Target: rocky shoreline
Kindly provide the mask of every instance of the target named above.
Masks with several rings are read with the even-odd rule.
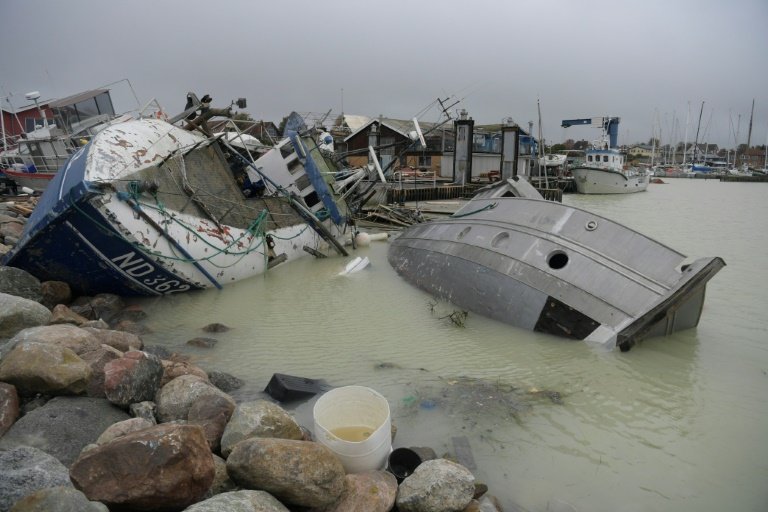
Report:
[[[130,511],[379,512],[501,512],[501,505],[473,475],[449,454],[423,462],[401,482],[386,470],[347,474],[334,452],[312,440],[312,431],[297,423],[290,413],[271,400],[237,402],[229,393],[242,384],[236,377],[218,372],[206,372],[182,355],[143,345],[141,321],[147,316],[140,308],[127,306],[119,296],[73,297],[68,283],[42,282],[20,269],[0,266],[0,511]],[[0,203],[0,253],[5,252],[19,239],[28,207],[12,208]]]

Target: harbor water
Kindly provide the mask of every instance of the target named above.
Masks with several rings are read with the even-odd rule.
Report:
[[[424,446],[457,455],[503,504],[506,510],[546,511],[569,505],[580,511],[768,511],[768,198],[768,185],[665,178],[666,184],[651,184],[647,192],[618,196],[564,195],[563,202],[614,219],[692,257],[722,256],[728,265],[710,281],[700,326],[668,337],[645,340],[628,352],[601,350],[583,343],[520,330],[443,304],[403,281],[387,263],[387,242],[373,242],[349,258],[305,259],[271,270],[268,274],[216,290],[137,300],[149,314],[145,343],[187,354],[203,369],[229,372],[247,383],[233,394],[238,401],[265,397],[263,390],[274,372],[326,380],[330,386],[361,385],[374,389],[387,398],[397,434],[392,447]],[[286,406],[303,425],[311,428],[313,399]],[[338,275],[353,256],[369,256],[371,266],[347,277]],[[190,347],[185,341],[203,336],[216,338],[217,344],[209,349]],[[232,328],[212,335],[201,328],[215,321]]]

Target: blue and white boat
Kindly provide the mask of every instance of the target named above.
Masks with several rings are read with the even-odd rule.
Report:
[[[19,243],[0,263],[21,268],[41,279],[67,281],[78,294],[113,293],[121,295],[160,295],[221,286],[265,272],[269,268],[308,254],[336,252],[347,255],[340,238],[348,238],[348,210],[334,190],[332,161],[318,147],[312,134],[295,132],[257,158],[227,134],[204,134],[204,115],[182,127],[173,123],[183,122],[194,107],[173,119],[141,118],[106,127],[68,160],[47,188],[29,220]],[[207,117],[223,111],[205,108]]]

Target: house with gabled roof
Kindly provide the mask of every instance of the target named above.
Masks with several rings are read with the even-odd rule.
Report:
[[[370,119],[344,138],[337,146],[337,151],[347,154],[347,161],[351,167],[366,165],[369,161],[368,147],[373,146],[383,169],[392,168],[409,167],[423,171],[429,171],[439,174],[440,168],[440,158],[447,145],[453,145],[452,126],[446,124],[446,130],[435,130],[437,123],[420,122],[419,125],[427,144],[424,149],[418,140],[413,138],[415,127],[413,121],[380,117]]]

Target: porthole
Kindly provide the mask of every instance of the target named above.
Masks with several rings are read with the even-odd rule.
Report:
[[[498,234],[492,239],[491,244],[492,248],[501,248],[505,247],[507,242],[509,239],[509,235],[506,231]]]
[[[598,225],[597,221],[593,220],[591,220],[587,222],[585,226],[585,229],[589,231],[594,231],[598,226]]]
[[[457,240],[461,240],[462,239],[471,231],[471,227],[465,227],[457,236]]]
[[[550,268],[557,270],[564,268],[567,264],[569,260],[568,255],[562,251],[558,250],[553,252],[548,256],[547,261]]]

